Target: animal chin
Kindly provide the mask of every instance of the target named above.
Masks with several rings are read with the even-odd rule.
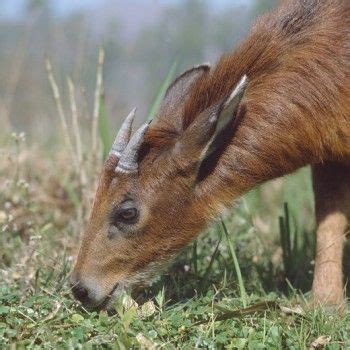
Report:
[[[93,308],[100,310],[105,309],[109,311],[113,311],[113,303],[119,296],[125,292],[129,292],[136,286],[148,286],[155,282],[160,278],[162,271],[166,269],[171,262],[173,257],[169,260],[165,261],[159,261],[151,262],[144,268],[140,271],[134,274],[129,276],[115,284],[112,290],[98,306]]]
[[[117,283],[119,284],[116,284],[112,291],[106,298],[104,302],[104,306],[103,309],[105,309],[109,311],[114,311],[113,306],[114,301],[118,298],[118,296],[122,295],[127,289],[122,283]]]
[[[167,260],[154,261],[147,264],[144,268],[133,275],[128,277],[127,283],[125,284],[128,288],[136,285],[140,285],[145,286],[150,285],[158,280],[161,276],[163,271],[166,270],[171,263],[175,255],[167,258]]]
[[[151,262],[144,268],[140,271],[128,277],[121,281],[114,287],[112,291],[105,299],[103,303],[104,308],[108,310],[112,310],[114,301],[124,292],[130,292],[134,287],[138,286],[142,286],[146,287],[157,281],[160,277],[162,271],[168,266],[169,262],[167,260],[166,264],[163,262]]]

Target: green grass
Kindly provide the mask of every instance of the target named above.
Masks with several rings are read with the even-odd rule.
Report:
[[[110,151],[112,144],[112,139],[110,135],[110,131],[108,123],[108,118],[105,105],[105,98],[104,94],[103,94],[100,99],[100,103],[99,122],[99,127],[100,139],[102,144],[103,152],[103,159],[106,159]]]
[[[116,314],[110,317],[104,312],[88,313],[72,299],[67,282],[72,262],[71,257],[78,240],[78,233],[74,225],[75,202],[68,193],[62,195],[64,207],[46,205],[38,200],[38,193],[30,191],[30,186],[42,185],[46,192],[53,185],[41,176],[45,173],[40,171],[41,175],[32,173],[28,188],[24,182],[11,183],[0,195],[2,207],[1,242],[0,251],[3,280],[0,289],[0,344],[14,344],[42,348],[72,348],[82,344],[104,346],[120,349],[158,346],[164,348],[216,348],[225,347],[233,349],[308,349],[315,339],[329,339],[327,349],[341,349],[350,344],[350,318],[348,314],[342,317],[312,309],[308,303],[312,267],[313,241],[307,240],[295,222],[291,229],[294,214],[282,206],[289,186],[297,186],[304,182],[308,183],[308,170],[283,180],[283,185],[272,183],[254,191],[241,200],[228,217],[216,223],[180,255],[171,270],[133,302],[126,296],[115,303]],[[279,247],[278,217],[283,228],[282,238],[288,232],[289,242],[285,261]],[[295,194],[292,201],[301,201],[301,207],[312,213],[311,196],[305,203]],[[303,270],[301,276],[292,268],[294,264]],[[18,172],[22,175],[26,172],[22,169]],[[291,284],[286,283],[287,275]],[[11,211],[14,218],[9,218]]]

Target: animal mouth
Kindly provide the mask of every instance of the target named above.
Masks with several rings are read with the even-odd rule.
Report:
[[[87,309],[90,311],[99,311],[107,309],[109,309],[110,304],[113,299],[115,291],[120,287],[120,283],[116,283],[110,292],[100,303],[93,305],[87,305],[86,308]]]

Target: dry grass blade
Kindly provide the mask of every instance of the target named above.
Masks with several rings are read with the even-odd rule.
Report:
[[[251,314],[259,312],[263,312],[269,310],[279,310],[283,313],[287,315],[292,315],[305,318],[304,310],[298,305],[294,308],[289,308],[281,305],[275,301],[265,301],[260,303],[259,303],[243,309],[231,310],[227,308],[217,305],[214,306],[217,310],[222,312],[214,319],[217,321],[221,321],[236,317],[244,317]]]
[[[221,321],[229,319],[235,317],[243,317],[259,312],[263,312],[267,310],[275,309],[279,309],[279,304],[275,301],[265,301],[260,303],[259,303],[246,308],[239,309],[235,310],[231,310],[218,305],[213,306],[219,311],[221,311],[221,315],[220,313],[216,318],[216,321]]]
[[[76,101],[75,96],[75,88],[73,83],[70,77],[69,78],[68,76],[67,81],[69,92],[70,102],[72,118],[72,123],[74,136],[75,140],[76,150],[76,154],[79,166],[81,166],[83,157],[82,152],[82,145],[80,133],[78,123],[78,114]]]
[[[331,339],[331,337],[329,336],[323,335],[319,337],[311,343],[310,350],[323,349],[330,343]]]
[[[55,308],[52,312],[51,311],[48,315],[43,321],[44,322],[46,322],[53,319],[57,314],[61,308],[62,304],[61,302],[60,304],[60,302],[56,300],[54,303],[55,304]]]
[[[281,311],[287,315],[293,315],[304,316],[305,312],[304,311],[300,305],[297,305],[293,307],[289,307],[283,306],[281,305],[280,307]]]
[[[56,104],[56,106],[60,119],[64,137],[67,145],[72,155],[74,154],[74,149],[72,143],[70,139],[67,123],[63,108],[63,107],[59,90],[55,79],[53,73],[52,66],[50,60],[46,57],[45,62],[46,68],[50,85],[52,90],[54,99]]]
[[[97,74],[96,79],[96,84],[94,98],[94,105],[92,123],[92,154],[94,159],[98,158],[97,157],[98,146],[97,142],[98,138],[98,123],[100,108],[100,102],[102,94],[103,84],[103,73],[104,55],[104,50],[100,47],[98,58]]]
[[[214,305],[214,308],[221,312],[215,316],[215,321],[224,321],[233,318],[242,318],[249,315],[259,312],[263,312],[267,310],[275,309],[279,309],[279,304],[275,301],[266,301],[244,308],[233,310],[223,307],[219,305]],[[202,320],[194,324],[196,325],[205,324],[209,320]]]
[[[70,102],[72,118],[73,133],[75,139],[76,153],[73,154],[76,155],[76,161],[78,165],[78,170],[81,188],[83,189],[86,184],[86,175],[85,170],[83,166],[83,157],[82,144],[78,121],[78,113],[75,95],[75,88],[72,81],[69,76],[67,80],[69,90]]]

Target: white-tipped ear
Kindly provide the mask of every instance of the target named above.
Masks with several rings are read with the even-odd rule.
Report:
[[[215,125],[214,131],[212,132],[211,136],[202,152],[201,159],[203,161],[211,155],[218,147],[221,143],[221,136],[230,127],[234,128],[235,123],[238,109],[241,101],[244,95],[246,88],[248,84],[248,79],[246,75],[244,75],[228,96],[222,100],[214,109],[214,112],[211,113],[207,122],[208,127],[211,128],[211,125]]]
[[[229,95],[220,102],[214,109],[207,120],[207,130],[213,130],[210,134],[211,136],[200,154],[200,162],[196,180],[197,184],[204,180],[215,168],[219,159],[220,154],[231,141],[234,136],[235,131],[239,123],[238,110],[248,84],[248,79],[245,74]]]
[[[217,124],[214,135],[213,134],[212,140],[214,140],[216,136],[230,124],[235,116],[248,84],[248,79],[246,75],[244,75],[239,82],[228,96],[223,100],[218,109],[216,116],[213,115],[214,118],[217,118]]]
[[[177,150],[181,150],[183,154],[192,154],[192,158],[196,158],[199,164],[199,169],[203,168],[207,168],[208,163],[215,167],[215,159],[217,152],[224,148],[228,144],[230,143],[239,122],[238,115],[238,110],[246,89],[248,83],[248,79],[245,74],[228,95],[219,102],[209,107],[204,111],[198,115],[185,131],[178,145]]]

